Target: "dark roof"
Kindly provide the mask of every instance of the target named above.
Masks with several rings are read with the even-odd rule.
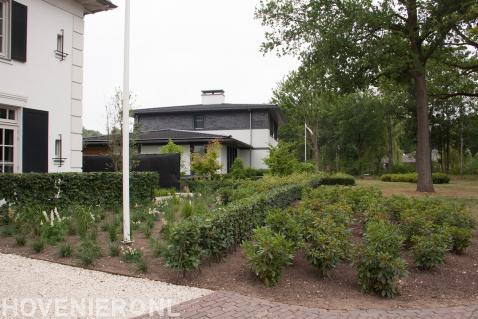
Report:
[[[109,0],[75,0],[78,2],[85,8],[85,14],[91,14],[103,11],[105,11],[117,8],[118,7]]]
[[[265,110],[272,111],[277,116],[279,120],[284,121],[284,116],[282,112],[278,106],[273,104],[232,104],[225,103],[221,104],[205,104],[189,105],[179,106],[161,107],[141,109],[133,110],[133,115],[154,114],[168,114],[172,113],[193,112],[203,112],[226,111],[238,111],[261,110]]]
[[[216,139],[223,143],[234,145],[240,148],[251,148],[248,144],[242,142],[235,139],[230,136],[219,135],[192,131],[188,131],[169,129],[162,130],[139,132],[135,138],[135,142],[142,144],[166,144],[170,138],[174,142],[180,144],[190,143],[194,142],[207,143],[212,140]],[[105,145],[108,141],[108,136],[103,136],[87,137],[83,139],[83,145]]]

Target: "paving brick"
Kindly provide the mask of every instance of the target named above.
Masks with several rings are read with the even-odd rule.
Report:
[[[245,319],[249,318],[258,319],[376,319],[478,319],[478,305],[472,305],[464,307],[456,307],[433,309],[380,311],[376,310],[368,311],[346,311],[328,310],[289,305],[241,295],[236,293],[224,291],[219,291],[204,297],[183,303],[172,308],[171,313],[179,313],[179,316],[173,317],[161,317],[158,315],[151,317],[147,315],[138,318],[152,318],[157,319],[161,318],[202,319],[226,319],[230,318]]]

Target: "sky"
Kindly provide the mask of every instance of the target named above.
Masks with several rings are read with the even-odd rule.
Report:
[[[226,103],[268,103],[272,96],[272,91],[287,74],[298,67],[298,62],[292,57],[277,57],[273,52],[265,55],[260,51],[260,46],[264,39],[264,29],[258,20],[254,20],[254,10],[259,0],[133,0],[131,4],[131,90],[135,98],[134,108],[144,108],[194,104],[200,103],[201,90],[210,89],[224,89],[226,93]],[[85,20],[84,91],[83,124],[85,128],[105,132],[105,104],[110,101],[115,89],[122,87],[123,69],[123,55],[124,1],[112,0],[119,7],[114,10],[87,16]]]

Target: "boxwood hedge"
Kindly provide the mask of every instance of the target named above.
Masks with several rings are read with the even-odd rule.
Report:
[[[122,193],[122,173],[112,172],[99,172],[95,173],[58,173],[44,174],[40,173],[8,174],[0,175],[0,200],[4,200],[10,204],[33,204],[47,209],[68,207],[72,205],[99,205],[107,207],[117,206],[121,203]],[[131,200],[134,204],[152,200],[154,191],[159,183],[159,174],[152,172],[132,172],[130,179]]]
[[[405,174],[386,174],[381,176],[381,180],[385,182],[401,182],[416,183],[417,181],[417,173],[407,173]],[[447,184],[450,182],[450,178],[446,174],[440,173],[433,173],[432,175],[432,179],[434,184]]]

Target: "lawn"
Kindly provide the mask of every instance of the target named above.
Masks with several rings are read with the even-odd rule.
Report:
[[[450,200],[466,204],[476,217],[478,218],[478,177],[452,177],[449,184],[434,185],[435,193],[420,193],[416,192],[416,185],[411,183],[383,182],[378,179],[357,179],[357,186],[370,187],[375,187],[381,190],[385,196],[400,195],[411,197],[432,197]]]

